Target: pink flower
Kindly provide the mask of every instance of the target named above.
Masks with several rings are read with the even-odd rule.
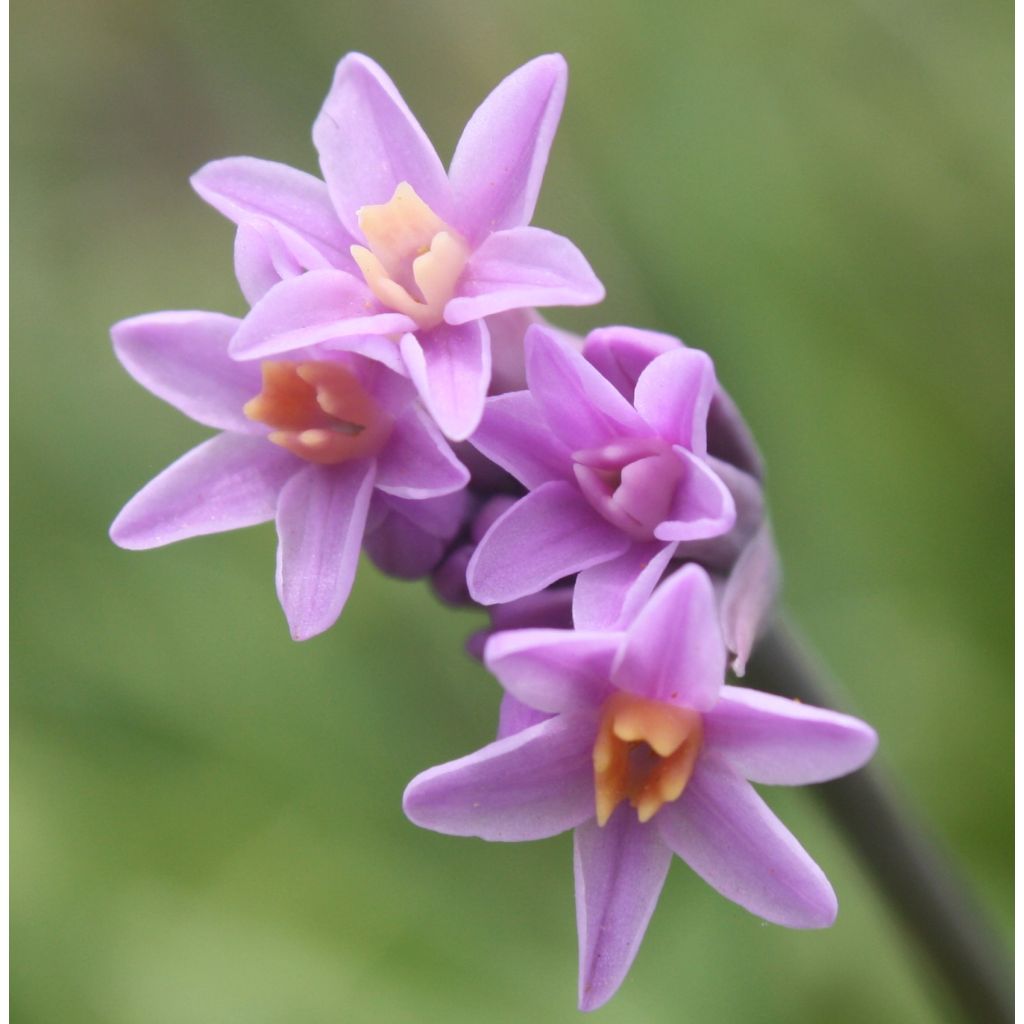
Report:
[[[228,343],[240,325],[236,318],[209,312],[160,312],[123,321],[112,328],[115,351],[125,368],[139,383],[198,422],[223,431],[174,462],[131,499],[111,526],[111,538],[124,549],[147,549],[187,538],[276,520],[278,532],[277,590],[295,640],[306,639],[327,629],[339,616],[351,589],[368,518],[378,526],[393,516],[414,523],[420,536],[445,538],[458,530],[463,514],[459,494],[469,477],[418,402],[409,381],[378,362],[351,353],[293,352],[291,360],[237,363],[228,354]]]
[[[858,719],[754,691],[724,685],[726,654],[710,579],[700,567],[690,563],[663,583],[624,633],[522,628],[491,637],[484,658],[506,690],[499,739],[477,752],[422,773],[408,785],[403,803],[412,822],[439,832],[498,841],[531,841],[574,829],[580,1008],[594,1010],[614,994],[634,959],[675,853],[721,894],[766,920],[796,929],[830,926],[838,910],[835,895],[824,873],[756,793],[751,783],[797,785],[820,782],[854,771],[869,759],[878,741],[873,730]]]
[[[265,358],[316,345],[364,352],[406,372],[445,434],[456,441],[469,437],[479,421],[492,370],[486,317],[524,307],[589,304],[602,300],[605,291],[576,247],[564,237],[529,225],[564,99],[568,71],[561,55],[539,56],[503,80],[468,121],[447,174],[429,140],[384,70],[363,54],[349,54],[340,63],[313,132],[325,181],[286,166],[242,156],[205,165],[192,179],[198,193],[237,224],[236,269],[245,294],[254,305],[230,345],[237,359]]]

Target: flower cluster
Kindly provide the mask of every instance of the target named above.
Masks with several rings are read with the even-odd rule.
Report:
[[[579,339],[545,323],[536,307],[598,303],[604,290],[581,252],[564,237],[530,224],[566,89],[566,64],[557,54],[536,58],[503,80],[470,118],[447,171],[393,83],[373,61],[354,53],[342,60],[312,133],[324,179],[256,158],[211,162],[192,178],[197,193],[236,225],[234,271],[251,310],[241,319],[214,312],[160,312],[121,321],[112,331],[116,355],[138,383],[218,433],[174,463],[127,503],[110,530],[115,543],[135,550],[275,519],[278,533],[277,591],[295,640],[329,629],[347,602],[361,549],[386,573],[410,579],[430,576],[440,600],[488,607],[492,626],[468,643],[504,687],[497,740],[475,753],[422,773],[408,785],[403,804],[411,821],[439,832],[502,841],[532,840],[574,829],[581,1009],[597,1008],[618,989],[637,951],[674,853],[717,890],[763,919],[798,929],[828,926],[836,916],[836,897],[821,870],[757,795],[751,783],[795,785],[824,781],[857,769],[873,754],[875,734],[857,719],[725,683],[728,669],[740,677],[776,596],[779,564],[764,508],[760,455],[708,355],[661,333],[608,326]]]

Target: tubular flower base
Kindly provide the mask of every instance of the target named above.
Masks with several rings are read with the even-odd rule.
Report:
[[[823,872],[763,802],[752,784],[801,785],[832,779],[863,766],[877,745],[874,731],[854,718],[725,683],[727,666],[741,676],[775,600],[781,573],[765,506],[758,448],[706,355],[667,335],[615,325],[578,338],[545,323],[535,307],[598,303],[605,291],[571,241],[530,224],[566,92],[566,64],[558,54],[535,58],[500,82],[467,123],[447,171],[389,77],[365,55],[342,59],[312,133],[324,180],[283,165],[243,156],[209,163],[192,178],[198,194],[237,225],[233,268],[251,309],[242,319],[211,312],[169,311],[125,319],[111,330],[117,358],[140,384],[216,434],[162,472],[125,505],[110,530],[116,544],[134,550],[274,520],[277,528],[277,591],[293,637],[302,641],[331,627],[348,600],[361,550],[391,576],[428,579],[446,605],[487,607],[491,624],[467,642],[504,687],[495,741],[475,753],[417,775],[404,794],[405,813],[426,829],[499,841],[526,841],[573,829],[581,1009],[594,1009],[616,992],[637,953],[674,853],[723,895],[768,921],[794,928],[828,927],[836,916],[837,900]]]
[[[660,586],[627,631],[606,633],[528,628],[496,634],[486,643],[485,660],[514,702],[504,713],[519,715],[523,728],[464,758],[423,772],[407,788],[403,804],[411,821],[436,831],[499,841],[539,840],[575,828],[575,872],[580,951],[580,1008],[595,1009],[613,995],[634,960],[674,852],[720,893],[766,920],[793,928],[821,928],[833,923],[838,905],[824,873],[757,795],[750,783],[800,785],[833,779],[857,769],[869,759],[877,744],[874,730],[855,718],[724,684],[726,658],[711,581],[700,567],[688,564]]]

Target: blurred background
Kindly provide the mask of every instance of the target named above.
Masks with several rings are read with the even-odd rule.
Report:
[[[23,1024],[170,1024],[574,1020],[576,959],[569,836],[532,845],[495,846],[419,832],[400,814],[401,789],[418,770],[476,748],[493,735],[499,688],[460,648],[479,617],[440,608],[424,586],[390,582],[365,564],[345,617],[330,633],[300,646],[290,642],[273,590],[274,536],[270,526],[133,555],[107,541],[107,525],[136,489],[207,433],[133,384],[110,354],[108,324],[139,312],[178,307],[244,312],[231,267],[232,227],[190,192],[187,176],[210,158],[249,153],[316,171],[309,132],[340,55],[362,49],[386,66],[447,160],[465,120],[495,82],[535,53],[562,50],[572,67],[569,96],[535,222],[574,238],[609,288],[605,306],[553,317],[576,330],[619,321],[672,332],[707,350],[760,438],[786,574],[785,603],[847,687],[852,708],[879,728],[883,761],[956,859],[1004,936],[1011,928],[1011,4],[913,0],[557,4],[544,0],[424,3],[239,0],[15,0],[13,15],[12,321],[13,1017]],[[954,1019],[939,980],[929,976],[809,793],[771,790],[767,798],[832,877],[842,910],[832,931],[803,934],[767,926],[720,898],[677,861],[630,979],[599,1017],[610,1022],[930,1022]]]

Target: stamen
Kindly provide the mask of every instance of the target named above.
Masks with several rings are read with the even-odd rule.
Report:
[[[679,798],[690,778],[702,743],[702,723],[699,713],[689,709],[620,692],[613,695],[605,704],[593,750],[596,816],[599,825],[604,826],[621,800],[627,799],[636,810],[640,823],[648,822],[662,806]]]

